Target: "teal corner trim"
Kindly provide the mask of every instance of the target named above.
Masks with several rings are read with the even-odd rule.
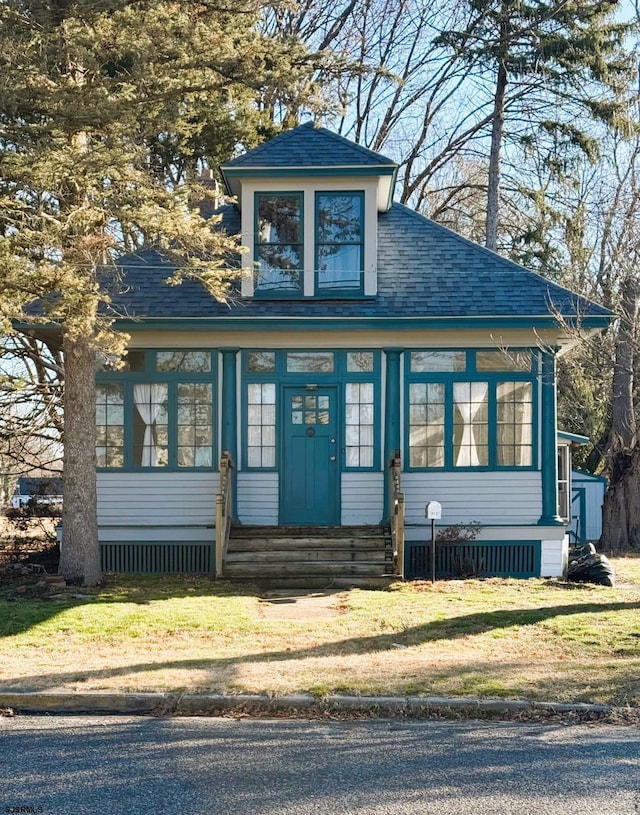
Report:
[[[389,517],[391,508],[390,503],[391,499],[389,479],[387,472],[388,465],[396,450],[401,450],[401,435],[400,431],[401,411],[400,364],[400,356],[405,349],[399,348],[383,348],[386,359],[384,443],[383,448],[384,498],[383,521]]]
[[[238,455],[237,438],[238,434],[237,385],[237,354],[239,349],[222,349],[222,387],[221,410],[221,441],[220,450],[229,452],[237,474],[238,462]],[[232,518],[237,518],[237,478],[233,476],[232,513]]]
[[[541,457],[542,503],[542,514],[538,522],[539,525],[552,526],[563,526],[564,522],[558,513],[558,473],[557,450],[557,416],[556,393],[556,357],[553,349],[547,349],[542,352],[541,393]]]

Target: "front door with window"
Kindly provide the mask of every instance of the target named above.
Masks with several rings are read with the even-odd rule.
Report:
[[[339,475],[337,432],[338,426],[336,412],[337,406],[336,389],[329,387],[301,387],[284,387],[283,412],[283,443],[281,467],[280,522],[289,525],[329,525],[340,523],[338,497]]]

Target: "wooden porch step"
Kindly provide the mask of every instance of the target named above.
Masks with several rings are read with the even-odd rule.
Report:
[[[384,546],[384,538],[378,534],[377,536],[333,538],[329,537],[274,537],[230,538],[228,552],[258,552],[264,550],[276,550],[300,552],[317,549],[349,552],[353,550],[374,550]]]
[[[229,549],[226,563],[257,563],[280,562],[285,563],[293,561],[303,562],[314,561],[332,561],[349,562],[353,561],[384,562],[384,548],[379,546],[353,547],[354,548],[337,547],[330,543],[321,547],[306,547],[297,550],[291,547],[277,547],[273,549]]]
[[[383,575],[381,576],[354,576],[340,577],[336,576],[330,577],[308,576],[284,577],[280,576],[276,578],[263,577],[258,579],[252,578],[233,578],[232,582],[239,584],[251,584],[256,585],[263,591],[278,590],[324,590],[357,588],[368,589],[384,589],[399,578],[395,575]]]
[[[299,575],[304,576],[336,576],[363,575],[380,576],[384,575],[384,561],[370,561],[352,562],[320,560],[316,561],[287,561],[265,562],[250,566],[243,562],[226,561],[224,569],[224,578],[231,578],[244,576],[257,578],[282,576],[287,577]]]
[[[366,526],[238,526],[232,527],[224,568],[224,578],[236,582],[253,583],[262,588],[277,589],[347,588],[353,586],[385,588],[395,577],[387,573],[392,569],[387,535],[381,525]]]
[[[377,525],[353,526],[300,526],[234,525],[231,529],[231,539],[276,538],[314,538],[331,539],[365,537],[373,536],[378,537],[384,534],[383,526]]]

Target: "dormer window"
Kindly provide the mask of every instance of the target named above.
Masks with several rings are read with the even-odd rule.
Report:
[[[357,293],[362,291],[364,265],[364,196],[362,192],[316,192],[316,202],[315,267],[317,271],[316,290],[318,294],[345,292]]]
[[[303,197],[301,193],[256,193],[256,239],[254,248],[255,270],[255,292],[283,296],[299,296],[302,290],[302,279],[304,260],[303,221]]]

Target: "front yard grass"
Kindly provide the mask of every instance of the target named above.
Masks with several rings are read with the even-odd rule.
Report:
[[[317,619],[269,615],[259,593],[202,577],[108,577],[104,587],[88,593],[71,588],[45,599],[13,595],[15,586],[0,586],[0,690],[91,690],[283,693],[308,691],[320,695],[329,693],[445,695],[640,705],[640,557],[613,560],[619,580],[614,588],[569,584],[559,580],[490,579],[397,585],[386,591],[351,590],[335,596],[336,612]]]

